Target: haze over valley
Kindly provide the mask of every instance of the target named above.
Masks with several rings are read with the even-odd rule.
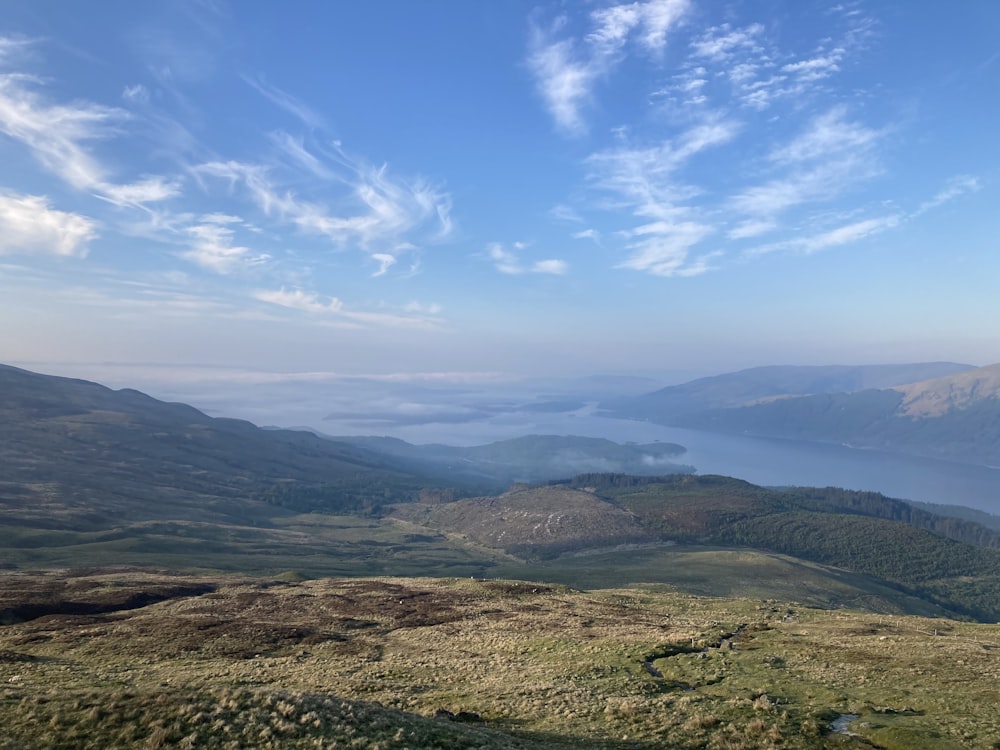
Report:
[[[706,0],[286,3],[9,0],[0,14],[0,750],[58,748],[672,750],[997,750],[1000,742],[1000,425],[1000,140],[1000,3],[976,0],[951,5],[897,0]]]

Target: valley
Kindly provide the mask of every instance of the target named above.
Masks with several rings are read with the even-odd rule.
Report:
[[[801,486],[768,487],[721,475],[698,473],[684,462],[699,453],[672,441],[616,442],[601,438],[535,435],[467,448],[412,444],[388,438],[336,438],[218,418],[134,392],[3,367],[0,394],[0,721],[6,729],[0,747],[252,747],[743,748],[829,748],[861,743],[880,748],[994,748],[1000,741],[1000,726],[977,710],[994,698],[1000,667],[1000,533],[987,514],[899,501],[875,492]]]

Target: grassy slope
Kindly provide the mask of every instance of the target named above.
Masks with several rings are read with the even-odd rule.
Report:
[[[839,714],[858,715],[849,728],[879,747],[901,750],[995,747],[1000,740],[1000,719],[991,711],[1000,674],[1000,627],[809,608],[756,599],[711,599],[640,589],[581,592],[542,584],[462,579],[319,580],[306,582],[97,573],[80,577],[8,575],[0,588],[0,616],[22,601],[45,600],[70,612],[0,626],[0,748],[174,747],[545,748],[679,749],[832,748],[856,745],[827,729]],[[439,709],[466,714],[471,724],[429,718]]]

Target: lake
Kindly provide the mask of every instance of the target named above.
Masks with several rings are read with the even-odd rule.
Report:
[[[395,426],[378,431],[415,443],[437,442],[456,445],[474,445],[530,434],[551,434],[602,437],[619,442],[677,442],[688,449],[677,461],[694,465],[699,473],[734,476],[759,485],[837,486],[849,489],[877,491],[892,497],[935,503],[961,505],[1000,515],[1000,469],[816,443],[722,434],[662,426],[646,422],[599,417],[592,408],[561,414],[502,414],[491,419],[457,424],[430,424]],[[358,434],[357,424],[325,422],[322,429],[329,434]]]

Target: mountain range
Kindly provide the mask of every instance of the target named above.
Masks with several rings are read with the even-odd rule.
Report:
[[[810,367],[762,367],[671,386],[645,395],[604,403],[608,413],[620,417],[646,420],[672,426],[759,436],[842,444],[857,448],[882,450],[989,466],[1000,466],[1000,364],[977,368],[953,363],[927,363],[914,365]]]
[[[627,445],[591,439],[534,436],[473,448],[419,446],[383,439],[328,439],[307,432],[263,429],[244,421],[209,417],[187,405],[165,403],[130,389],[113,391],[98,384],[1,367],[0,380],[0,565],[17,567],[128,564],[297,574],[499,575],[611,586],[640,581],[682,584],[703,593],[731,592],[734,585],[764,596],[779,590],[828,607],[849,599],[878,610],[995,619],[1000,616],[1000,535],[980,524],[945,516],[876,494],[830,489],[766,489],[730,478],[679,474],[641,477],[602,469],[629,461],[677,469],[669,460],[682,450],[674,444]],[[518,471],[538,479],[503,492],[489,489]],[[550,476],[566,464],[567,455],[589,471],[570,479]],[[748,555],[768,575],[746,579]],[[713,571],[691,577],[694,569]]]

